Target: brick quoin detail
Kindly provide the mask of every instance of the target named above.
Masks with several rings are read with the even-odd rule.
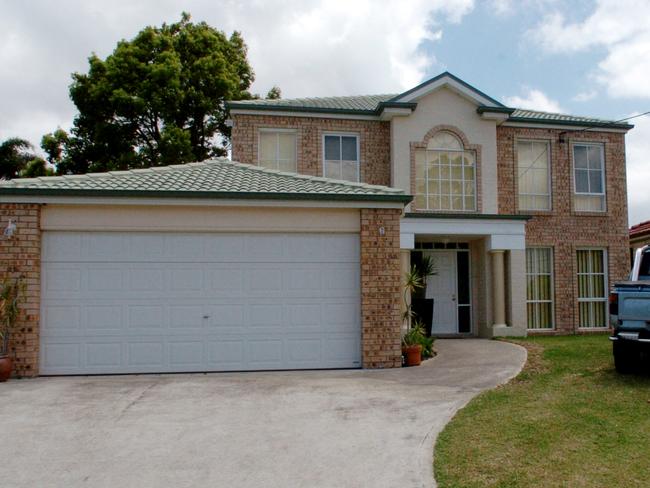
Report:
[[[376,185],[391,186],[390,165],[390,123],[384,121],[362,120],[346,120],[326,118],[262,115],[234,114],[232,118],[234,123],[232,131],[232,160],[247,164],[258,164],[258,135],[261,128],[295,129],[297,136],[297,169],[298,173],[314,176],[323,176],[323,134],[329,132],[347,132],[357,134],[359,138],[360,176],[361,182]]]
[[[401,320],[400,239],[400,218],[402,213],[401,209],[361,209],[361,303],[362,325],[362,364],[364,368],[388,368],[401,366]],[[384,236],[380,235],[380,227],[384,227]]]
[[[32,377],[38,375],[39,365],[40,278],[41,241],[40,222],[40,205],[34,204],[0,204],[0,229],[5,229],[10,219],[14,221],[17,227],[14,236],[10,239],[0,239],[0,279],[23,277],[25,285],[24,295],[19,305],[19,314],[16,326],[10,335],[9,348],[9,353],[13,360],[14,374],[19,377]]]
[[[555,331],[528,331],[533,334],[561,334],[586,332],[578,329],[578,310],[577,265],[576,250],[581,247],[597,247],[607,249],[609,286],[613,283],[625,279],[629,271],[629,252],[627,220],[627,206],[624,133],[566,131],[566,143],[559,143],[559,134],[563,130],[505,127],[497,127],[498,176],[498,198],[500,214],[528,214],[533,216],[526,226],[526,246],[549,246],[553,249],[554,267],[554,281]],[[550,144],[551,159],[552,211],[536,212],[518,209],[516,171],[516,143],[518,139],[546,141]],[[580,141],[604,144],[606,191],[606,212],[600,213],[575,212],[573,208],[573,168],[571,144]]]

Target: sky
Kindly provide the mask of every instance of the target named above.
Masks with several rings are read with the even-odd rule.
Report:
[[[447,70],[509,106],[598,117],[617,120],[650,110],[650,0],[289,0],[283,1],[179,0],[0,0],[0,139],[22,136],[38,147],[42,135],[61,127],[69,130],[76,111],[67,94],[72,72],[87,72],[87,58],[93,52],[103,58],[110,54],[119,40],[133,38],[143,26],[178,21],[183,10],[191,13],[193,21],[204,21],[228,34],[238,29],[249,46],[249,60],[257,76],[252,91],[264,94],[276,84],[287,97],[398,93]],[[629,213],[631,224],[650,219],[650,115],[631,120],[636,127],[626,136]]]

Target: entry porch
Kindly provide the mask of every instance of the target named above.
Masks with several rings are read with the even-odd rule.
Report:
[[[525,336],[527,329],[525,249],[525,216],[473,214],[472,215],[407,213],[402,219],[400,238],[402,277],[411,265],[417,265],[426,255],[433,264],[434,274],[428,277],[424,289],[412,299],[412,307],[432,336],[441,337],[470,336],[490,337],[503,336]]]

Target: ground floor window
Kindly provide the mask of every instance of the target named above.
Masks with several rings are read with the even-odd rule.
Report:
[[[606,264],[606,252],[602,249],[579,249],[577,253],[578,302],[579,314],[579,328],[600,328],[607,327],[607,287]]]
[[[548,247],[526,248],[526,270],[527,292],[527,323],[528,329],[553,329],[553,276],[552,249]]]

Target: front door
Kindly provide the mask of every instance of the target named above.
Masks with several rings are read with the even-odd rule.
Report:
[[[432,275],[427,278],[426,297],[434,300],[432,335],[443,334],[457,334],[458,332],[456,292],[457,288],[456,251],[429,251],[425,253],[431,256],[431,257],[436,274]]]

